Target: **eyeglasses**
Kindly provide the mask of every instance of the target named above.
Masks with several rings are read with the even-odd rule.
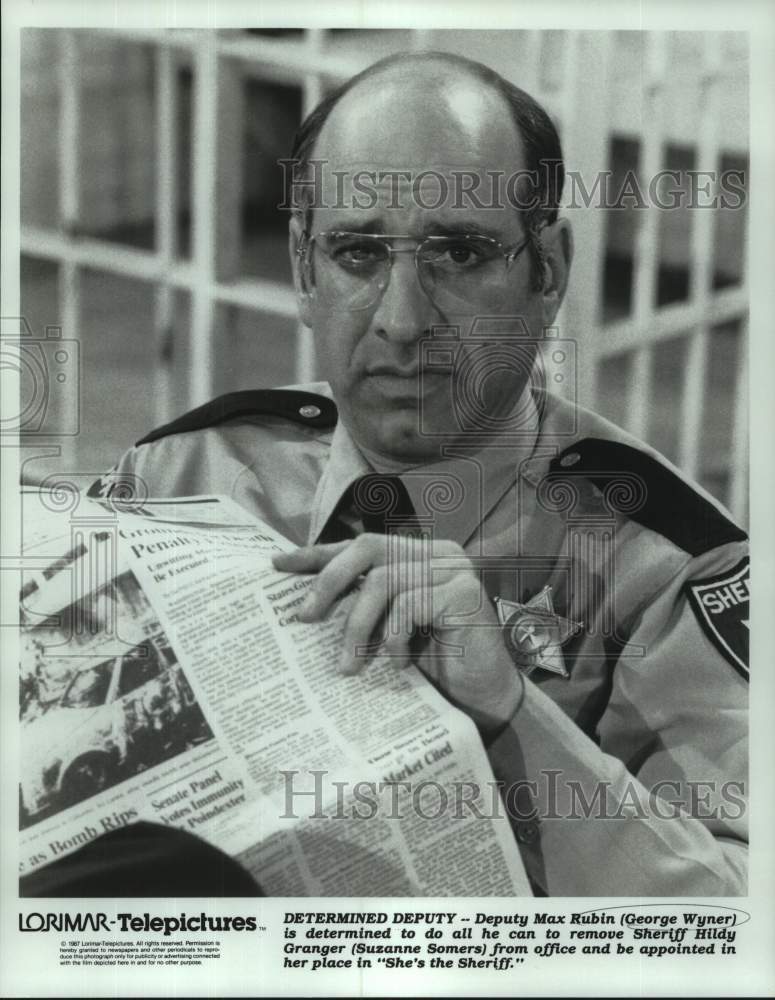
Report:
[[[366,234],[332,230],[313,235],[298,250],[307,286],[323,301],[351,311],[367,309],[377,304],[388,287],[394,255],[401,253],[414,253],[414,260],[421,287],[437,308],[445,314],[497,309],[508,290],[507,276],[510,266],[530,243],[529,236],[512,246],[505,246],[493,238],[480,234],[432,235],[418,241],[411,236]],[[392,246],[394,240],[409,241],[412,245],[402,248]]]

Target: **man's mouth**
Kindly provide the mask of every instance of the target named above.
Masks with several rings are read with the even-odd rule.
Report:
[[[405,379],[409,380],[418,378],[420,374],[420,370],[417,365],[413,365],[405,367],[384,365],[379,365],[367,370],[368,376],[385,376],[393,378]]]
[[[418,406],[421,400],[428,400],[449,385],[449,372],[424,369],[416,365],[403,367],[391,365],[377,365],[366,371],[365,387],[377,396],[388,399],[394,404]]]

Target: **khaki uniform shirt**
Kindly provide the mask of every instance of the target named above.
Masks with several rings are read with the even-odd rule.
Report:
[[[594,414],[550,396],[537,396],[519,434],[488,448],[461,446],[446,450],[438,464],[400,473],[421,520],[431,524],[434,537],[457,540],[477,565],[488,594],[511,612],[549,588],[554,612],[582,627],[560,647],[559,672],[536,665],[525,678],[525,696],[513,719],[487,747],[530,878],[539,893],[568,896],[732,895],[746,893],[747,691],[747,566],[745,537],[719,505],[648,448]],[[225,493],[297,544],[315,542],[348,485],[372,468],[336,417],[327,384],[318,383],[285,391],[234,394],[179,420],[129,451],[98,488],[103,494],[118,486],[150,497]]]

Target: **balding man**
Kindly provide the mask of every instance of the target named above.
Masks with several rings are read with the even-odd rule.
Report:
[[[747,561],[745,535],[718,504],[650,449],[593,414],[551,395],[543,382],[540,345],[554,324],[568,281],[573,249],[569,222],[557,215],[563,176],[560,142],[549,117],[532,99],[487,68],[459,57],[434,53],[385,59],[332,93],[301,126],[295,150],[297,193],[290,221],[291,262],[301,318],[313,331],[324,383],[236,394],[204,406],[144,438],[98,486],[103,495],[123,480],[140,481],[155,496],[227,493],[301,547],[275,561],[279,569],[319,574],[301,617],[319,619],[359,580],[361,585],[349,616],[341,669],[369,671],[364,646],[399,665],[413,659],[476,722],[510,809],[514,833],[536,892],[554,895],[726,895],[746,892]],[[428,584],[417,585],[416,565],[429,567]],[[383,643],[385,618],[399,625]]]

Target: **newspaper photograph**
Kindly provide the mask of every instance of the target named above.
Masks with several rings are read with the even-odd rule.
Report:
[[[147,501],[136,508],[75,497],[59,511],[41,491],[24,491],[21,504],[34,541],[24,554],[42,566],[22,581],[20,699],[22,769],[19,790],[22,896],[30,889],[27,876],[106,833],[138,820],[180,827],[235,855],[255,880],[255,895],[342,896],[401,896],[530,895],[529,884],[504,813],[481,822],[481,802],[467,798],[468,820],[449,809],[443,818],[432,798],[446,788],[483,790],[496,784],[473,724],[436,692],[415,667],[398,673],[385,663],[364,684],[355,678],[338,689],[335,684],[346,614],[344,607],[316,628],[297,622],[293,609],[303,601],[309,580],[273,571],[267,554],[290,547],[285,540],[224,498]],[[422,769],[424,787],[400,779]],[[68,550],[45,564],[64,542]],[[430,809],[437,822],[423,821]]]
[[[44,622],[23,632],[24,650],[20,680],[21,754],[30,765],[20,784],[20,829],[31,826],[213,737],[184,674],[135,577],[128,569],[106,588],[61,611],[61,626]],[[57,639],[60,646],[79,618],[89,629],[100,626],[93,616],[102,602],[110,602],[109,617],[119,609],[132,615],[139,641],[125,653],[114,656],[98,644],[79,645],[79,658],[74,670],[72,658],[48,654]]]
[[[2,299],[0,306],[0,834],[0,993],[4,996],[771,996],[775,990],[775,796],[772,791],[774,675],[768,668],[767,615],[775,600],[775,541],[770,511],[775,227],[770,99],[775,83],[775,12],[767,2],[529,2],[277,4],[10,0],[3,6]]]

